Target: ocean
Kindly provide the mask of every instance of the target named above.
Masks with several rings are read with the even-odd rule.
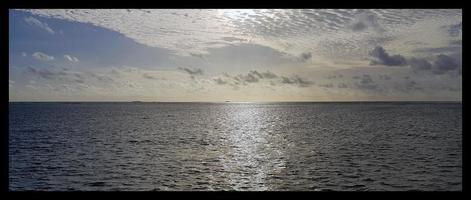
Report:
[[[309,103],[144,103],[140,102],[120,103],[11,103],[9,105],[9,189],[13,191],[37,190],[42,191],[67,191],[71,190],[90,191],[151,191],[160,190],[183,191],[229,190],[246,191],[322,191],[326,190],[343,191],[405,191],[409,190],[432,191],[462,191],[462,103],[403,102]]]

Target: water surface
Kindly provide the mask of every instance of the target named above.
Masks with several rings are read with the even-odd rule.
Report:
[[[9,190],[332,190],[462,190],[462,107],[461,103],[9,103]]]

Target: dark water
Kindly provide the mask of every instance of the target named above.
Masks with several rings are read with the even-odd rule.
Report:
[[[343,190],[462,190],[462,103],[288,103],[258,104],[162,103],[10,103],[9,176],[10,190]]]

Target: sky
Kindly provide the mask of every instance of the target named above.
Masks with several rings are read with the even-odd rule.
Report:
[[[126,9],[96,10],[78,9],[38,9],[32,10],[9,10],[9,101],[201,101],[392,101],[462,101],[462,10],[458,9],[378,9],[374,10],[352,9],[161,9],[148,10]]]

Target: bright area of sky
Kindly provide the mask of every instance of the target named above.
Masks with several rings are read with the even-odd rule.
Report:
[[[383,101],[397,100],[462,101],[462,10],[440,10],[436,9],[420,10],[324,10],[287,9],[199,10],[186,9],[170,10],[81,10],[9,10],[9,101],[243,101]]]

